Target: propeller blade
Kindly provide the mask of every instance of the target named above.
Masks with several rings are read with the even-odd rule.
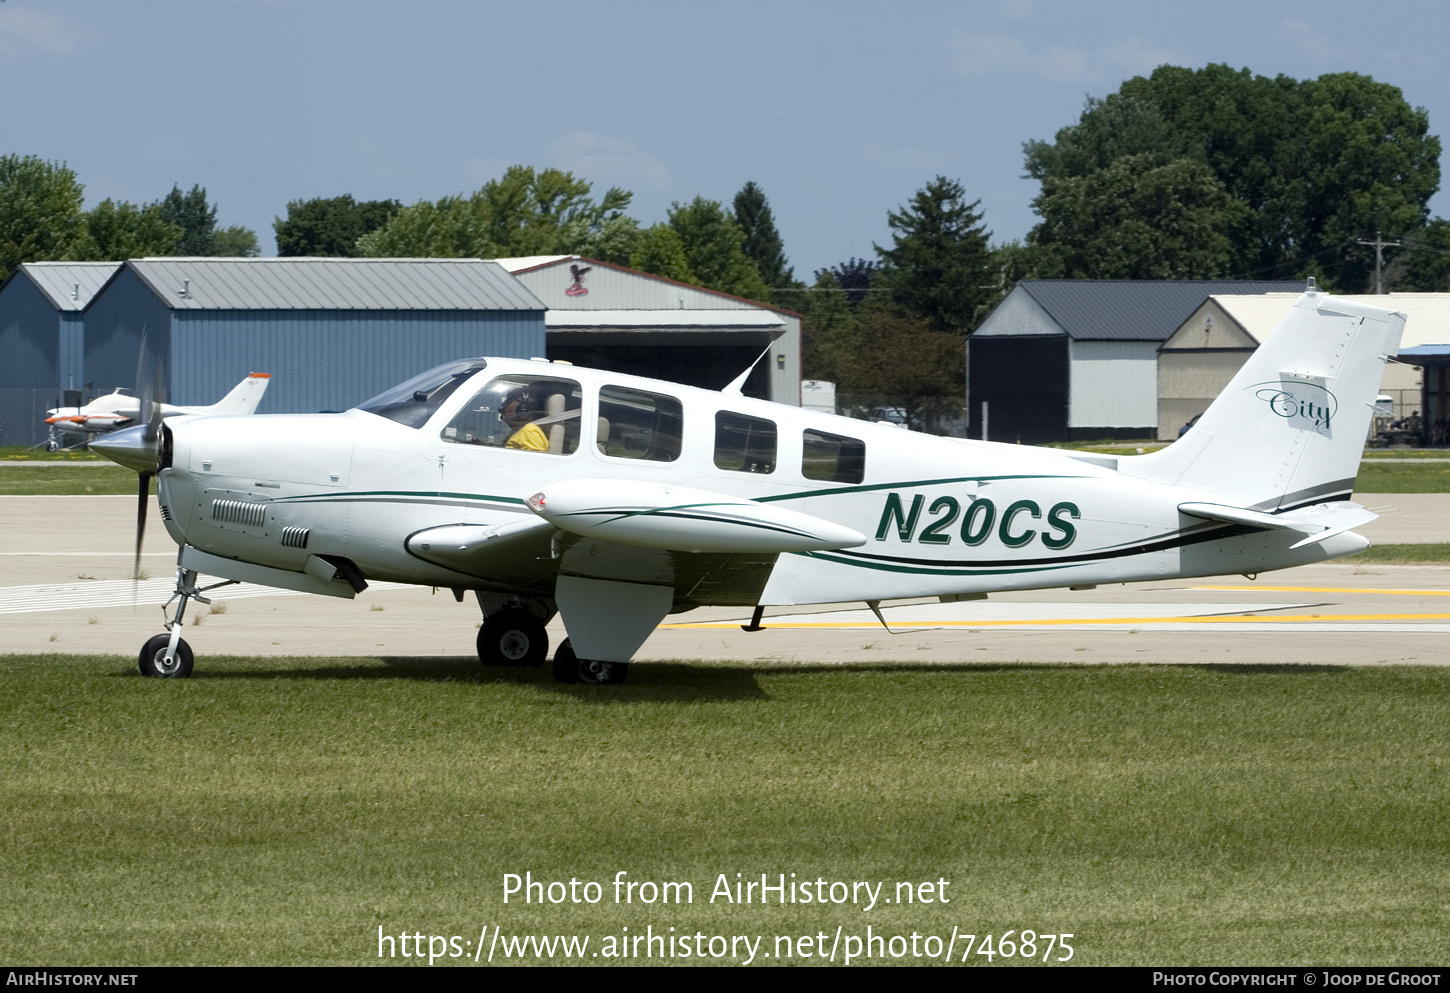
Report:
[[[150,481],[153,473],[144,471],[139,473],[139,484],[137,514],[137,525],[135,545],[135,554],[133,570],[133,579],[139,581],[141,577],[141,558],[146,520]]]

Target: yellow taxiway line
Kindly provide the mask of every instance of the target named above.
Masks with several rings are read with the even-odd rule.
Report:
[[[1354,587],[1274,586],[1251,585],[1247,586],[1226,586],[1193,586],[1192,590],[1212,591],[1302,592],[1323,593],[1371,593],[1412,596],[1450,596],[1449,590],[1393,589]]]
[[[1005,626],[1053,626],[1151,624],[1280,623],[1374,621],[1411,621],[1450,620],[1450,614],[1359,614],[1347,615],[1325,614],[1261,616],[1254,615],[1065,619],[951,620],[917,622],[893,621],[898,628],[945,628],[950,627],[979,628]],[[874,628],[880,625],[875,621],[847,622],[796,622],[772,623],[768,617],[761,619],[765,628],[796,629],[840,628]],[[714,628],[725,629],[739,626],[739,621],[664,624],[659,627],[667,629],[699,629]]]

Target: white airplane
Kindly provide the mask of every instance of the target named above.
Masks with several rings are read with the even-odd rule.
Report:
[[[147,476],[159,473],[158,498],[166,528],[180,546],[173,620],[140,650],[139,669],[150,676],[187,676],[194,656],[179,632],[188,599],[205,600],[197,574],[350,598],[378,579],[474,592],[485,617],[476,645],[484,664],[542,664],[547,654],[546,622],[559,612],[568,635],[552,656],[560,682],[622,683],[629,660],[665,615],[704,605],[753,607],[755,631],[766,606],[931,597],[969,601],[993,592],[1264,572],[1354,554],[1369,543],[1349,530],[1376,517],[1349,499],[1385,361],[1397,351],[1405,316],[1310,290],[1182,440],[1151,454],[1121,457],[941,438],[739,396],[737,384],[720,393],[540,360],[474,359],[439,366],[343,414],[184,418],[117,431],[95,445],[103,454],[142,473],[142,514]]]
[[[143,400],[126,394],[118,389],[112,393],[95,399],[83,406],[54,408],[47,412],[46,423],[51,426],[51,451],[57,447],[56,432],[72,433],[92,436],[130,425],[139,420]],[[251,373],[217,403],[209,406],[178,406],[157,403],[163,417],[182,415],[251,415],[258,407],[270,381],[270,373]]]

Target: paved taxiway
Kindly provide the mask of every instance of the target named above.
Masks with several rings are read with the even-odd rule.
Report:
[[[859,664],[890,660],[927,664],[1028,662],[1394,664],[1450,664],[1450,567],[1356,565],[1353,560],[1267,574],[1252,582],[1238,576],[1062,591],[993,594],[989,600],[955,604],[915,603],[884,608],[890,634],[860,604],[840,608],[783,608],[767,611],[765,632],[742,633],[748,609],[700,609],[671,617],[640,651],[637,660],[684,659]],[[0,497],[0,652],[135,653],[146,638],[162,630],[160,605],[170,594],[175,548],[152,513],[142,565],[152,578],[135,587],[128,581],[135,510],[134,497]],[[185,633],[204,669],[206,655],[469,655],[479,616],[471,598],[458,605],[448,592],[379,584],[352,601],[244,587],[218,590],[213,607],[191,606]],[[1393,508],[1361,531],[1379,543],[1434,541],[1450,536],[1450,494],[1361,496],[1368,506]],[[557,619],[549,629],[555,643],[565,635]]]

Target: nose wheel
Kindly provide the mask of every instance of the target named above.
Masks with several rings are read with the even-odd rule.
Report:
[[[138,666],[141,674],[148,677],[169,678],[185,678],[191,674],[194,662],[193,650],[184,639],[178,639],[174,650],[170,647],[171,636],[167,634],[159,634],[147,640],[141,649],[138,660]]]

